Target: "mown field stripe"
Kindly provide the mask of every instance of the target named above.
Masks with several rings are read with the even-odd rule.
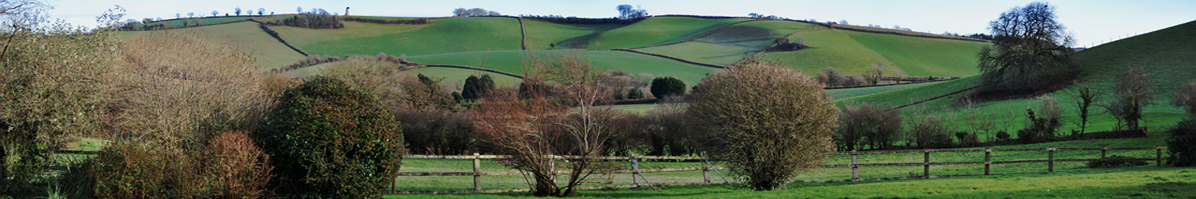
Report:
[[[640,47],[630,48],[628,49],[641,49],[648,48],[665,46],[672,45],[693,41],[712,34],[719,31],[729,27],[735,25],[742,23],[757,21],[761,21],[758,18],[753,20],[741,21],[728,24],[718,28],[714,29],[693,37],[684,40],[673,42],[662,44],[653,45]]]

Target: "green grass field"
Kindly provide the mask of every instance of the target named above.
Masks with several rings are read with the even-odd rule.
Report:
[[[564,42],[569,42],[581,44],[590,44],[583,47],[590,50],[598,49],[596,44],[601,44],[601,49],[631,48],[662,44],[684,40],[732,23],[741,21],[750,20],[745,18],[711,19],[707,19],[688,17],[652,17],[642,21],[629,25],[603,32],[593,38],[587,37],[580,37]]]
[[[685,63],[667,59],[621,51],[590,51],[556,50],[546,51],[542,50],[532,51],[493,51],[452,53],[407,57],[411,61],[428,64],[438,64],[461,65],[493,69],[519,74],[523,74],[524,67],[523,60],[533,54],[538,55],[545,53],[579,53],[593,65],[607,70],[612,69],[619,69],[632,74],[648,73],[658,76],[675,76],[683,81],[688,85],[694,85],[708,74],[720,69]]]
[[[763,53],[761,59],[779,61],[783,66],[796,69],[806,74],[813,75],[827,67],[833,67],[845,74],[851,75],[862,74],[867,66],[884,58],[836,30],[819,30],[795,35],[798,37],[802,37],[809,48],[796,51]]]
[[[529,50],[543,50],[551,48],[550,44],[555,45],[556,49],[579,48],[584,48],[589,49],[594,47],[591,41],[602,35],[603,33],[626,26],[622,24],[560,24],[530,19],[523,19],[527,33],[528,45]]]
[[[260,29],[258,24],[253,22],[240,22],[236,23],[183,29],[179,30],[165,30],[181,32],[185,34],[194,34],[208,39],[214,43],[222,43],[236,48],[247,53],[251,53],[256,59],[258,66],[267,69],[281,67],[293,63],[298,60],[304,59],[304,56],[286,46]],[[158,31],[124,31],[119,33],[121,39],[129,39],[141,34],[151,34]]]
[[[230,21],[242,20],[252,18],[248,16],[241,17],[233,16],[231,17],[212,17],[190,18],[185,18],[169,20],[166,20],[158,22],[147,23],[137,27],[138,31],[142,29],[146,26],[149,25],[166,24],[166,27],[171,28],[183,27],[185,20],[188,26],[191,26],[207,24],[218,23]]]
[[[688,60],[719,65],[731,65],[741,60],[746,52],[755,52],[765,49],[778,38],[800,31],[809,30],[816,27],[812,24],[788,21],[768,20],[742,23],[734,25],[693,41],[673,45],[641,49],[641,51],[672,56]]]
[[[394,55],[406,54],[410,56],[477,51],[520,50],[521,32],[517,19],[501,17],[468,17],[435,20],[432,24],[420,25],[410,25],[376,24],[353,22],[343,22],[347,27],[340,29],[309,29],[281,26],[274,27],[287,41],[312,54],[329,55],[361,54],[372,55],[381,52]]]
[[[905,84],[882,86],[857,88],[835,89],[825,90],[833,99],[844,99],[867,95],[882,93],[916,87],[924,86],[931,83],[916,83],[912,84]]]
[[[981,42],[945,39],[926,38],[852,31],[841,31],[859,43],[883,56],[897,67],[911,75],[922,76],[970,76],[980,73],[976,68],[978,58],[976,54],[980,48],[989,44]]]
[[[870,197],[877,196],[894,197],[950,197],[973,196],[993,191],[1037,189],[1053,189],[1063,192],[1061,197],[1086,197],[1092,194],[1069,193],[1077,184],[1107,188],[1123,187],[1133,191],[1139,191],[1134,184],[1148,184],[1166,182],[1178,182],[1189,187],[1195,181],[1196,169],[1190,168],[1156,167],[1154,161],[1148,161],[1149,165],[1145,166],[1111,169],[1088,169],[1085,162],[1056,162],[1054,173],[1048,173],[1046,163],[997,164],[992,166],[991,172],[997,175],[930,179],[821,183],[825,181],[839,181],[851,178],[851,170],[847,168],[824,168],[802,173],[788,184],[789,190],[765,192],[744,191],[742,187],[730,187],[721,185],[668,187],[659,192],[639,189],[619,189],[582,192],[581,196],[598,197],[637,197],[632,193],[661,193],[657,197],[679,197],[692,198],[725,197],[724,192],[764,196],[817,195],[821,197]],[[1153,131],[1150,138],[1087,140],[991,147],[995,149],[1010,149],[1055,147],[1066,148],[1093,147],[1148,147],[1162,145],[1166,132]],[[417,190],[462,191],[472,189],[472,176],[454,177],[400,177],[396,182],[399,190]],[[471,160],[407,159],[401,172],[472,172]],[[919,166],[878,166],[860,168],[860,177],[864,179],[906,177],[912,174],[921,175],[923,167]],[[700,171],[646,173],[648,180],[654,183],[695,183],[703,181]],[[864,154],[858,156],[860,163],[902,163],[923,161],[922,153],[900,153],[896,154]],[[528,189],[523,179],[518,176],[483,176],[483,190]],[[931,175],[983,175],[983,165],[948,165],[944,166],[931,166]],[[968,162],[983,161],[984,154],[980,152],[946,152],[931,154],[931,162]],[[1018,151],[1014,152],[992,152],[992,161],[1047,159],[1046,151]],[[643,162],[640,168],[672,168],[701,166],[698,162]],[[1056,151],[1054,158],[1100,158],[1100,151]],[[872,184],[886,191],[866,191],[862,196],[858,190],[829,191],[817,188],[836,187],[846,189],[852,186]],[[1154,158],[1155,150],[1118,151],[1114,150],[1107,154],[1146,158]],[[630,185],[630,174],[615,174],[611,183],[594,183],[589,186]],[[470,197],[493,197],[524,196],[522,192],[498,194],[466,194],[441,196]],[[491,161],[483,161],[482,168],[484,172],[512,171]],[[847,164],[851,161],[849,155],[833,155],[823,164]],[[1196,191],[1169,190],[1162,194],[1196,194]],[[953,188],[950,184],[959,184],[977,188],[959,189]],[[908,186],[915,186],[923,192],[907,193]],[[395,198],[429,196],[417,195],[388,195]],[[1013,180],[1021,183],[995,183],[1003,180]],[[1046,196],[1029,194],[1020,197],[1042,197]],[[607,176],[599,176],[595,181],[605,181]],[[614,162],[625,168],[627,161]],[[713,181],[722,181],[712,173]],[[1123,194],[1114,191],[1101,194]],[[716,166],[722,166],[721,162],[715,162]]]

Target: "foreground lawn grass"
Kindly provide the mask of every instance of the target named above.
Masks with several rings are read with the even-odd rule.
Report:
[[[1175,168],[1171,167],[1159,168],[1151,166],[1114,169],[1095,169],[1059,172],[928,179],[819,183],[799,182],[789,183],[787,190],[769,191],[752,191],[748,188],[728,185],[700,185],[666,187],[660,190],[638,189],[587,190],[580,191],[578,195],[582,197],[608,198],[612,197],[653,198],[755,198],[759,197],[782,198],[1174,198],[1187,198],[1196,196],[1196,168]],[[420,194],[400,195],[386,195],[385,198],[492,198],[531,197],[525,192],[510,192],[490,194],[455,194],[433,195]]]

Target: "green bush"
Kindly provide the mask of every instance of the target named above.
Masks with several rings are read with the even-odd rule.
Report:
[[[669,95],[685,95],[686,86],[684,82],[678,79],[671,77],[658,77],[653,80],[651,84],[650,91],[656,98],[661,99]]]
[[[254,134],[255,138],[270,155],[274,168],[274,187],[283,197],[294,198],[380,198],[381,189],[393,180],[400,166],[403,151],[401,130],[391,114],[368,94],[351,89],[344,82],[326,77],[318,76],[294,88],[285,91],[272,111],[269,119],[260,124]]]
[[[1134,158],[1130,157],[1117,155],[1114,155],[1109,157],[1104,160],[1090,161],[1087,163],[1087,167],[1092,168],[1111,168],[1124,167],[1143,166],[1149,164],[1145,161],[1139,160],[1131,160]]]
[[[1165,141],[1168,145],[1168,149],[1170,156],[1168,159],[1168,164],[1179,167],[1186,166],[1196,166],[1196,120],[1186,120],[1179,123],[1169,131],[1172,135]]]

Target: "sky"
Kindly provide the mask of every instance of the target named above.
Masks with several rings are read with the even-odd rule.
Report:
[[[54,7],[49,12],[52,17],[63,19],[72,24],[95,27],[95,17],[118,4],[126,9],[126,18],[156,18],[169,19],[192,12],[198,15],[209,15],[214,10],[222,15],[233,12],[237,7],[247,10],[265,9],[267,14],[295,13],[298,6],[309,12],[312,7],[343,14],[348,6],[352,15],[429,17],[449,16],[454,8],[481,8],[507,15],[558,15],[591,18],[606,18],[618,15],[615,6],[622,4],[639,6],[652,15],[679,14],[724,16],[747,16],[750,12],[796,19],[814,19],[818,21],[846,21],[851,24],[862,25],[874,24],[886,27],[899,26],[922,32],[939,33],[948,32],[966,34],[987,32],[988,22],[996,19],[1000,14],[1016,6],[1024,6],[1032,0],[843,0],[821,0],[817,1],[787,0],[746,1],[740,0],[622,0],[618,1],[546,0],[368,0],[106,0],[42,0]],[[1058,19],[1076,39],[1074,47],[1087,47],[1196,20],[1196,0],[1045,0],[1056,6]]]

